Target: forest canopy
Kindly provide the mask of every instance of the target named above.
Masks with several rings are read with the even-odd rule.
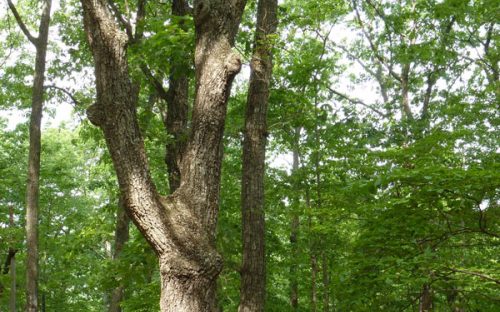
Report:
[[[0,311],[236,311],[243,312],[282,311],[500,311],[500,1],[490,0],[167,0],[1,0],[0,5]]]

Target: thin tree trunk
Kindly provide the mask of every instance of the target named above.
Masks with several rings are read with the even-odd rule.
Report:
[[[409,64],[404,64],[403,67],[401,75],[401,85],[402,91],[401,89],[402,101],[401,106],[402,110],[403,118],[408,118],[406,119],[413,120],[413,116],[410,105],[409,92],[409,78],[410,64],[408,63]]]
[[[258,4],[257,21],[254,43],[254,49],[251,64],[251,74],[246,109],[243,148],[242,183],[242,239],[243,243],[241,277],[239,312],[259,312],[264,311],[265,299],[266,272],[265,267],[265,212],[264,187],[265,165],[265,150],[267,139],[267,113],[272,66],[272,44],[269,36],[275,33],[277,24],[277,0],[259,0]]]
[[[329,289],[330,281],[329,271],[328,264],[328,258],[324,250],[321,254],[322,268],[322,280],[324,288],[323,299],[323,310],[324,312],[328,312],[330,310],[329,305],[330,307],[330,293]]]
[[[8,0],[8,3],[21,29],[29,40],[33,43],[36,49],[34,80],[32,88],[32,104],[30,120],[29,137],[29,149],[28,170],[26,200],[26,210],[27,270],[27,282],[26,286],[27,296],[27,304],[26,311],[30,312],[34,312],[38,310],[38,218],[39,193],[40,159],[41,143],[41,124],[43,103],[46,57],[48,38],[48,33],[50,22],[51,0],[44,0],[40,20],[38,37],[33,37],[23,22],[12,2]]]
[[[11,246],[9,252],[12,255],[10,259],[10,276],[11,282],[9,302],[9,312],[16,312],[16,285],[17,287],[16,280],[16,263],[15,258],[16,250],[14,246],[14,241],[12,236],[11,241]],[[11,205],[9,208],[9,225],[11,229],[14,229],[15,224],[14,223],[14,206]]]
[[[291,250],[290,279],[290,304],[293,311],[298,311],[299,305],[298,282],[297,276],[298,262],[298,235],[300,224],[299,214],[300,198],[298,195],[299,185],[297,176],[299,167],[299,150],[298,150],[300,134],[300,128],[294,129],[295,135],[295,146],[293,153],[292,173],[294,176],[295,193],[292,199],[292,211],[290,239]]]
[[[14,255],[11,259],[10,264],[10,270],[11,286],[10,290],[9,307],[9,311],[11,312],[15,312],[16,310],[16,264],[15,257]]]
[[[430,286],[426,283],[422,288],[422,290],[420,298],[419,308],[419,312],[427,312],[432,311],[432,295]]]
[[[118,260],[120,256],[125,244],[129,239],[129,219],[126,213],[122,200],[120,199],[117,207],[116,218],[115,239],[115,243],[113,253],[113,260],[116,261]],[[108,311],[111,312],[121,312],[122,310],[120,306],[124,293],[124,286],[121,282],[117,287],[113,289],[110,297],[110,301]]]
[[[169,134],[173,136],[173,140],[166,145],[166,156],[165,160],[168,168],[170,193],[173,193],[180,185],[181,177],[179,168],[186,142],[188,115],[188,99],[189,83],[188,72],[189,64],[185,64],[189,59],[188,56],[185,60],[172,59],[170,63],[171,69],[169,79],[169,89],[166,93],[167,113],[164,119],[166,129]],[[188,14],[189,8],[188,4],[186,0],[172,0],[172,15],[177,16],[184,16]],[[188,27],[181,21],[179,26],[184,29]]]
[[[312,254],[310,258],[311,264],[311,293],[310,306],[310,310],[311,312],[315,312],[317,308],[317,277],[319,269],[318,268],[317,258],[315,254]]]
[[[118,27],[104,0],[81,0],[84,14],[84,23],[95,63],[97,102],[86,110],[89,120],[102,129],[111,155],[126,208],[131,218],[152,247],[159,259],[161,286],[160,311],[190,312],[201,311],[216,311],[216,279],[222,268],[222,260],[215,248],[215,232],[219,203],[220,173],[222,158],[222,142],[227,103],[233,79],[241,67],[240,57],[231,50],[246,1],[194,0],[194,16],[196,40],[195,58],[196,78],[195,98],[191,130],[179,168],[181,180],[179,188],[170,196],[164,197],[159,195],[152,181],[141,135],[139,130],[135,108],[137,101],[130,78],[126,53],[127,37]]]

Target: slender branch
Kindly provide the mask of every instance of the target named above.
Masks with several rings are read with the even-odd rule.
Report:
[[[55,85],[46,85],[45,84],[44,89],[54,89],[62,92],[68,96],[73,102],[76,105],[74,106],[79,106],[80,104],[80,102],[76,99],[72,93],[63,88],[59,87]]]
[[[377,60],[385,67],[386,67],[389,72],[397,81],[401,82],[402,78],[395,72],[394,71],[391,66],[387,64],[387,60],[381,55],[380,54],[377,47],[374,42],[372,36],[372,34],[367,31],[364,22],[362,21],[360,13],[356,3],[355,0],[352,0],[352,5],[354,9],[356,14],[356,18],[363,34],[368,41],[371,48]]]
[[[113,0],[109,0],[107,1],[115,16],[123,27],[124,27],[128,38],[130,42],[134,41],[134,35],[131,24],[130,23],[123,15]]]
[[[436,75],[440,73],[443,70],[439,68],[438,64],[434,63],[433,69],[427,76],[427,88],[424,95],[423,108],[422,107],[421,119],[427,118],[428,114],[428,110],[430,102],[432,92],[437,79]],[[447,24],[445,29],[441,38],[440,51],[445,49],[448,37],[456,20],[456,16],[452,16],[451,21]]]
[[[143,23],[145,18],[146,12],[146,4],[147,0],[139,0],[137,4],[135,27],[134,39],[137,41],[142,39],[143,35],[143,29],[144,31]]]
[[[355,99],[348,96],[338,91],[333,89],[330,87],[328,87],[329,91],[334,94],[354,104],[358,104],[363,106],[371,110],[376,113],[382,117],[388,117],[388,115],[375,108],[371,105],[367,104],[359,99]]]
[[[15,6],[11,0],[7,0],[9,7],[11,10],[19,26],[24,34],[30,42],[36,46],[38,45],[38,38],[33,36],[28,29],[22,19]]]
[[[142,63],[140,66],[141,70],[146,77],[146,78],[151,84],[155,89],[159,97],[163,100],[167,101],[169,97],[168,92],[164,87],[162,83],[158,78],[154,76],[151,70],[146,64]]]
[[[360,65],[365,71],[371,75],[376,78],[376,73],[371,70],[369,66],[364,63],[360,58],[352,53],[351,50],[344,46],[340,44],[333,42],[331,43],[336,47],[337,47],[345,53]]]
[[[484,274],[478,272],[462,270],[449,267],[446,268],[451,271],[453,271],[452,272],[465,274],[479,277],[486,280],[491,281],[499,285],[500,285],[500,280]]]
[[[0,62],[0,68],[2,68],[7,62],[10,58],[14,49],[14,43],[11,41],[9,47],[9,50],[7,54],[2,62],[1,64]],[[8,26],[9,34],[11,33],[11,29],[10,16],[7,17],[7,22]],[[6,39],[6,41],[10,41],[10,40],[7,39],[8,37]]]

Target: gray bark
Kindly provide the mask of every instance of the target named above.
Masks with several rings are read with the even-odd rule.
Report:
[[[264,311],[265,299],[266,272],[265,267],[265,228],[264,205],[265,150],[267,139],[267,113],[272,65],[272,40],[269,36],[275,33],[277,24],[277,0],[259,0],[258,4],[257,21],[253,54],[251,64],[251,74],[246,109],[243,147],[242,192],[241,198],[242,204],[242,237],[243,245],[239,312]]]
[[[246,1],[199,0],[194,2],[194,15],[196,39],[195,61],[196,75],[195,102],[193,107],[192,128],[179,169],[181,179],[179,188],[168,197],[161,197],[151,179],[143,141],[138,125],[135,108],[137,99],[129,74],[126,52],[127,36],[119,29],[104,0],[81,0],[83,8],[85,29],[93,55],[95,66],[97,101],[87,111],[90,121],[102,129],[114,164],[125,206],[131,218],[158,256],[161,276],[161,294],[160,305],[161,311],[216,311],[216,279],[222,268],[222,260],[215,248],[215,232],[219,203],[220,173],[222,158],[222,141],[227,103],[232,82],[241,67],[240,57],[231,50]]]
[[[26,286],[27,296],[27,302],[26,311],[30,312],[34,312],[38,310],[38,281],[39,277],[38,268],[38,216],[39,194],[40,161],[41,141],[41,124],[43,103],[46,57],[50,20],[51,0],[43,0],[42,10],[40,19],[38,37],[33,37],[23,22],[13,3],[9,0],[8,4],[16,19],[21,29],[26,36],[34,45],[36,49],[34,78],[32,89],[32,104],[30,120],[29,137],[29,149],[28,170],[26,200],[26,217],[27,271],[27,282]]]

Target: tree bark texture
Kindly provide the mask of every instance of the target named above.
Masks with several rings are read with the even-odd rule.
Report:
[[[115,243],[113,253],[113,260],[116,261],[118,260],[126,242],[128,241],[129,237],[129,219],[126,213],[122,200],[119,200],[119,203],[117,207],[116,221],[115,234]],[[111,312],[122,312],[120,305],[123,298],[124,290],[124,286],[121,284],[112,290],[108,311]]]
[[[33,43],[36,49],[35,64],[35,69],[32,90],[32,102],[29,132],[29,147],[28,170],[26,200],[26,228],[27,260],[26,266],[27,278],[26,290],[27,294],[27,301],[26,312],[33,312],[38,310],[38,226],[40,159],[41,145],[41,124],[43,104],[44,87],[47,47],[50,22],[51,0],[44,0],[43,2],[39,26],[38,37],[33,37],[23,22],[16,9],[13,3],[9,0],[8,4],[15,17],[17,22],[29,41]]]
[[[215,248],[215,232],[219,203],[220,173],[222,158],[222,141],[227,103],[232,82],[241,67],[240,57],[231,50],[246,1],[194,0],[194,15],[196,39],[195,62],[196,74],[195,102],[193,108],[192,127],[179,168],[181,180],[179,188],[168,197],[161,197],[152,182],[143,143],[136,116],[137,96],[129,76],[126,52],[127,37],[119,28],[108,8],[106,0],[81,0],[84,14],[84,24],[94,59],[97,97],[96,103],[88,108],[87,113],[90,121],[102,129],[114,164],[125,206],[130,217],[152,247],[159,259],[161,279],[160,311],[216,311],[216,279],[222,268],[222,260]]]
[[[242,237],[243,245],[239,312],[252,312],[264,311],[265,297],[265,228],[264,205],[265,150],[267,139],[267,113],[272,66],[272,40],[269,36],[276,32],[277,20],[277,0],[259,0],[258,4],[257,21],[253,54],[251,62],[251,74],[246,109],[243,148],[242,189]]]

